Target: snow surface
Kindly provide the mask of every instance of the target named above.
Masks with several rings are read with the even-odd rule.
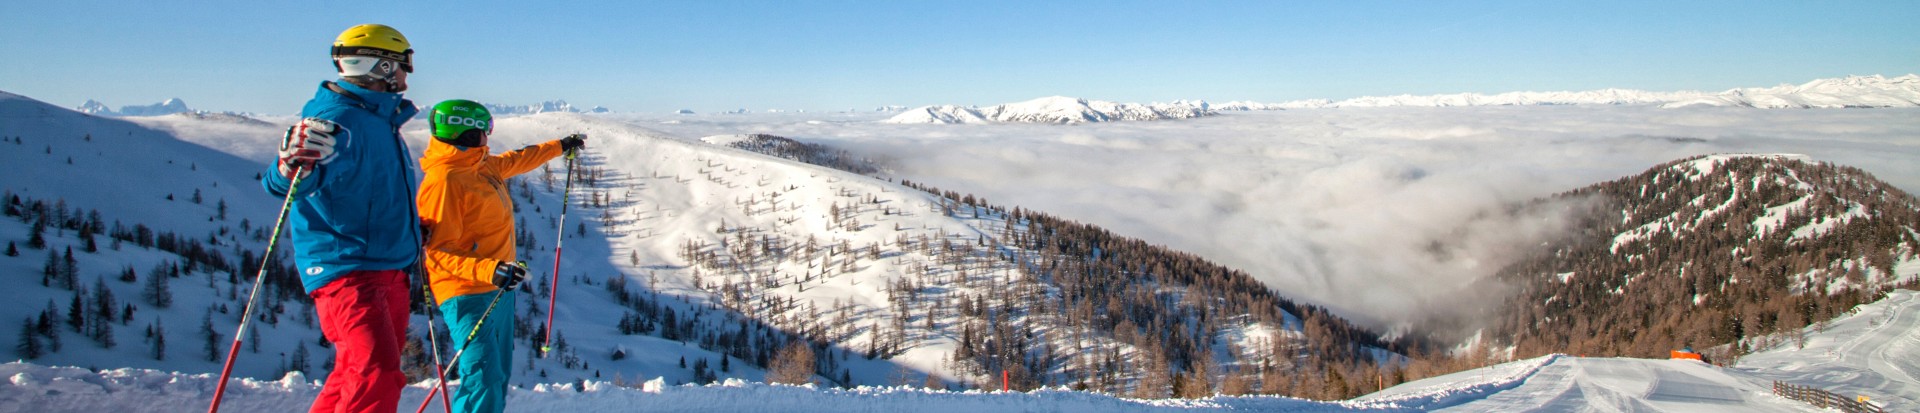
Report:
[[[1007,410],[1073,412],[1235,411],[1345,412],[1354,411],[1531,411],[1792,412],[1817,411],[1809,405],[1771,394],[1771,381],[1779,380],[1819,388],[1849,396],[1863,395],[1889,411],[1914,411],[1920,404],[1920,297],[1920,293],[1903,289],[1807,333],[1805,349],[1785,340],[1746,357],[1731,369],[1693,361],[1582,357],[1549,355],[1414,381],[1346,402],[1318,402],[1270,396],[1215,397],[1191,400],[1138,400],[1054,389],[1027,392],[952,392],[899,387],[863,387],[842,390],[729,381],[703,386],[668,386],[656,380],[631,388],[600,381],[543,385],[511,390],[508,400],[509,412],[633,411],[638,412],[745,411],[825,412],[883,412],[902,411],[970,413]],[[208,374],[188,374],[138,369],[87,370],[16,362],[0,365],[0,374],[10,378],[0,389],[0,411],[175,411],[195,408],[209,400],[214,378]],[[225,407],[235,411],[302,411],[319,387],[304,376],[291,374],[278,380],[239,380],[230,387]],[[406,389],[401,407],[415,407],[429,387],[420,383]]]
[[[1788,338],[1776,337],[1773,343],[1743,358],[1733,370],[1761,379],[1780,380],[1822,388],[1847,396],[1865,395],[1890,411],[1920,411],[1920,291],[1898,290],[1879,302],[1857,307],[1845,316],[1807,328],[1804,349]]]

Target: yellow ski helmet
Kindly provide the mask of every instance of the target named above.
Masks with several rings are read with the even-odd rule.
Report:
[[[383,60],[397,64],[397,69],[409,72],[413,72],[412,59],[413,51],[407,39],[397,30],[389,26],[378,24],[361,24],[350,28],[340,33],[332,44],[331,53],[337,68],[343,76],[371,76],[383,79],[390,77],[393,67],[389,64],[384,71],[379,64]]]

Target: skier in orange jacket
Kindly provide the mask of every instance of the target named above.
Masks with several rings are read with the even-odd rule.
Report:
[[[431,115],[433,139],[420,162],[425,174],[417,200],[422,221],[429,227],[425,249],[425,262],[433,294],[447,320],[455,348],[468,347],[457,363],[462,385],[450,395],[455,409],[464,412],[503,412],[508,375],[512,365],[512,317],[515,300],[513,289],[526,279],[526,269],[516,261],[513,203],[505,181],[513,176],[525,173],[556,157],[584,146],[584,136],[579,134],[491,156],[487,146],[493,120],[485,106],[466,100],[451,100],[434,105]],[[497,320],[489,323],[481,320],[490,304]],[[473,332],[471,345],[466,343],[469,332]]]

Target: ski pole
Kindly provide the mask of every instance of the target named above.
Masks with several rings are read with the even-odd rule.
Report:
[[[460,347],[453,355],[450,363],[443,367],[436,368],[442,378],[455,367],[464,353],[474,342],[474,338],[480,330],[495,308],[507,289],[500,289],[494,296],[481,316],[467,335]],[[421,413],[425,410],[437,393],[446,392],[444,384],[431,390],[426,399],[415,413]],[[451,396],[449,391],[445,398],[449,401]],[[506,365],[499,368],[508,368]]]
[[[556,311],[557,288],[564,235],[567,209],[570,203],[569,199],[571,185],[574,179],[573,170],[576,161],[577,149],[566,151],[567,169],[566,181],[563,190],[563,202],[557,234],[553,270],[551,274],[551,285],[549,291],[549,308],[547,316],[546,333],[539,352],[543,359],[551,349],[552,334],[555,329],[553,318]]]
[[[220,404],[245,333],[250,323],[254,303],[261,286],[279,234],[299,185],[307,168],[307,165],[298,165],[293,171],[293,176],[281,208],[278,213],[271,236],[261,259],[261,264],[254,280],[233,340],[223,366],[220,378],[208,411],[210,413],[217,413]]]
[[[422,288],[429,302],[429,307],[426,312],[428,320],[427,326],[434,366],[438,381],[435,391],[445,394],[451,394],[446,389],[445,373],[441,370],[443,365],[440,356],[436,330],[433,322],[435,309],[438,303],[431,289],[431,281],[426,272],[424,264],[420,264],[418,268],[422,279]],[[430,392],[423,406],[415,413],[421,413],[433,398],[434,392]],[[442,403],[446,413],[451,413],[450,398],[445,398]],[[424,245],[421,260],[425,260]]]

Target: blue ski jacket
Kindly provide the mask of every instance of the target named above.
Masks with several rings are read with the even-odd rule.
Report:
[[[293,243],[296,263],[305,291],[311,293],[350,272],[406,269],[418,259],[421,251],[419,219],[414,199],[420,173],[399,134],[400,127],[420,111],[400,94],[373,91],[344,82],[323,81],[315,96],[304,106],[301,116],[324,119],[337,123],[335,154],[320,161],[314,172],[301,180],[291,207],[288,227]],[[261,182],[268,193],[285,198],[291,182],[270,162]]]

